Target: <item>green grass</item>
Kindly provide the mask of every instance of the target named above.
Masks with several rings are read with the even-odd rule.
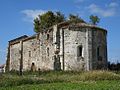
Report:
[[[0,88],[0,90],[120,90],[120,82],[116,81],[108,81],[104,80],[106,81],[90,81],[78,82],[74,83],[76,82],[72,83],[71,82],[65,83],[48,83],[40,84],[26,85],[17,86],[9,87],[3,88],[5,87]]]
[[[38,72],[32,73],[28,72],[30,73],[25,72],[23,76],[19,76],[16,74],[4,74],[1,76],[0,77],[0,90],[120,90],[120,74],[117,74],[113,72],[103,71],[99,71],[81,72],[69,72],[71,71],[64,72],[62,71],[58,72],[50,71],[48,72],[42,72],[39,76]]]

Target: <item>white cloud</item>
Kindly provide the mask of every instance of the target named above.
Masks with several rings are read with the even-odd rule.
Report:
[[[114,2],[112,2],[107,6],[111,7],[115,7],[119,6],[118,3]]]
[[[41,15],[45,13],[47,11],[43,10],[24,10],[20,12],[23,13],[25,16],[24,20],[26,21],[33,22],[34,19],[39,15]]]
[[[91,14],[98,14],[104,17],[108,17],[113,16],[116,14],[116,9],[111,7],[110,9],[110,7],[104,8],[102,8],[95,4],[92,4],[88,7],[87,7],[89,10]],[[112,4],[111,3],[111,5],[112,5]]]

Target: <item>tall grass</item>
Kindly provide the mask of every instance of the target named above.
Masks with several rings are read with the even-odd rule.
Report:
[[[67,82],[66,83],[70,82],[75,83],[73,82],[89,81],[95,81],[110,80],[120,80],[120,75],[113,72],[105,71],[96,71],[82,72],[66,71],[58,71],[60,72],[54,71],[48,71],[46,72],[40,72],[42,73],[37,72],[31,73],[33,72],[25,72],[24,71],[23,76],[20,76],[16,74],[4,74],[1,76],[0,77],[0,87],[6,87],[17,86],[24,85],[39,84],[52,83],[56,83],[65,82],[63,83]]]

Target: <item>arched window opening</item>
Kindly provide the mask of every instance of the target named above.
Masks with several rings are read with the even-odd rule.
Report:
[[[32,63],[32,67],[33,66],[36,64]]]
[[[36,67],[34,62],[32,62],[31,69],[31,71],[36,71]]]

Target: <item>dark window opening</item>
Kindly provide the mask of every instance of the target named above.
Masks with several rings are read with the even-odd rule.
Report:
[[[98,47],[97,50],[97,57],[101,56],[100,55],[100,47]]]
[[[36,64],[32,63],[32,67],[33,66]]]
[[[47,48],[47,54],[49,57],[49,48]]]
[[[77,49],[77,55],[78,57],[82,57],[82,48],[83,50],[82,46],[78,46]]]
[[[101,46],[97,47],[97,57],[98,61],[102,61],[102,56],[100,54],[100,47]]]
[[[36,71],[35,63],[33,62],[31,66],[31,71]]]
[[[34,47],[34,52],[36,50]]]
[[[49,34],[47,34],[47,40],[49,40]]]

